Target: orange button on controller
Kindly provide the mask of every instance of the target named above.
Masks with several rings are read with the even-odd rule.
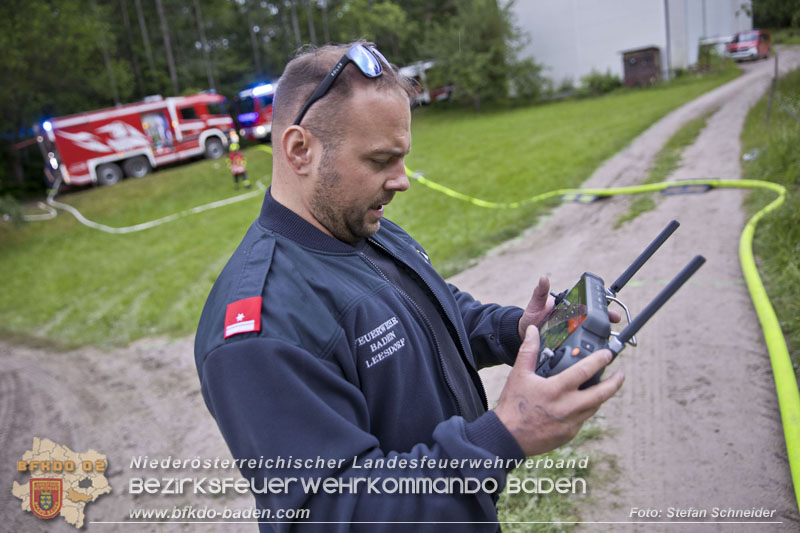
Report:
[[[571,353],[573,355],[571,356],[577,357],[580,353],[580,349],[581,348],[577,347],[573,349]]]

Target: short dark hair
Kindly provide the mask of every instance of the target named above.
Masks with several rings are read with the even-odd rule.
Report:
[[[327,45],[317,48],[304,48],[288,63],[278,82],[273,103],[273,138],[279,138],[292,123],[301,108],[321,81],[328,75],[335,64],[353,44],[373,45],[367,41],[358,41],[353,43],[338,45]],[[329,145],[337,143],[342,131],[339,112],[355,86],[363,84],[369,84],[379,90],[392,89],[399,90],[410,97],[413,93],[410,81],[399,73],[395,67],[384,63],[382,74],[376,78],[367,78],[353,65],[348,65],[341,73],[326,95],[310,107],[301,124],[308,129],[326,145],[326,150]]]

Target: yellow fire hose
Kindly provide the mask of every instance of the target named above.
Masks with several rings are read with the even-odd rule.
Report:
[[[799,510],[800,508],[800,394],[785,340],[776,315],[758,273],[753,254],[752,245],[755,228],[761,218],[778,207],[785,201],[786,188],[776,183],[757,180],[733,180],[711,179],[682,180],[678,182],[662,182],[635,186],[601,189],[558,189],[513,202],[492,202],[472,197],[430,180],[406,167],[407,176],[419,183],[448,196],[481,207],[492,209],[511,209],[565,195],[586,195],[600,197],[646,193],[693,186],[719,188],[767,189],[777,193],[778,197],[759,211],[747,222],[740,237],[739,246],[739,257],[743,274],[762,328],[770,358],[778,398],[790,469]]]

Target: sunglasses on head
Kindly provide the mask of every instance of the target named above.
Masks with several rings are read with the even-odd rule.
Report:
[[[381,75],[383,70],[382,63],[389,64],[385,57],[373,46],[365,46],[361,44],[351,46],[328,74],[317,87],[304,105],[292,125],[299,125],[308,110],[313,103],[325,96],[345,67],[350,63],[354,63],[365,77],[371,78],[375,78]]]

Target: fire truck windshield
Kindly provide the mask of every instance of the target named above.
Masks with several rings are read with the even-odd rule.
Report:
[[[272,106],[274,94],[274,88],[270,83],[241,91],[234,101],[234,117],[241,137],[251,140],[266,139],[269,135],[271,130],[272,112]]]

